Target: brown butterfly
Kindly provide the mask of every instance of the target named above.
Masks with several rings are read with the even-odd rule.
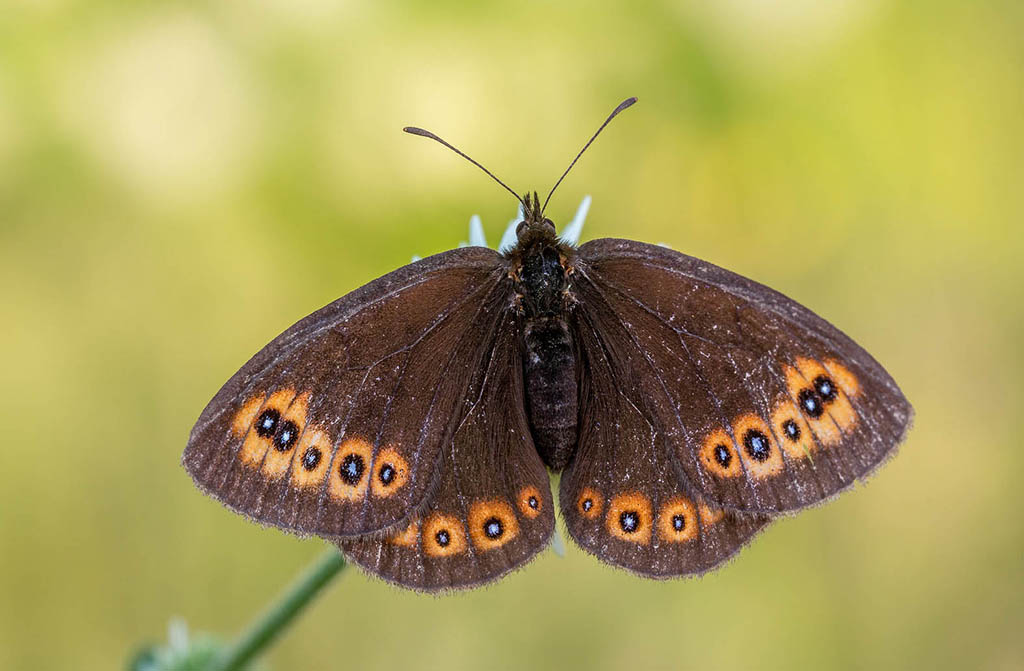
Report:
[[[548,471],[561,472],[559,498],[562,516],[573,540],[600,559],[651,578],[704,573],[733,555],[775,516],[809,506],[835,495],[869,473],[891,453],[908,431],[913,410],[889,375],[868,353],[826,321],[776,291],[698,259],[663,248],[628,240],[598,239],[578,247],[560,239],[535,194],[523,198],[515,245],[503,254],[479,246],[454,249],[405,266],[362,287],[296,323],[259,352],[224,385],[203,412],[192,431],[182,462],[200,488],[260,523],[333,539],[349,559],[390,582],[420,590],[462,589],[496,579],[531,559],[550,542],[556,521]],[[584,150],[617,113],[636,102],[632,97],[610,114]],[[429,132],[410,127],[409,132],[427,136],[472,159]]]

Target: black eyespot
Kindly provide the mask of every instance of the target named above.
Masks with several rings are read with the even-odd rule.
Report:
[[[266,408],[258,417],[254,427],[257,435],[263,438],[267,438],[274,435],[276,428],[280,418],[280,413],[276,409],[270,408]]]
[[[593,501],[588,498],[582,502],[581,506],[584,512],[588,512],[592,509],[593,505]]]
[[[824,412],[823,406],[816,392],[810,389],[803,389],[798,396],[798,401],[802,411],[813,418],[819,418]]]
[[[786,437],[792,442],[797,442],[801,435],[801,430],[798,424],[791,419],[783,421],[782,427]]]
[[[534,496],[530,496],[527,502],[529,507],[533,509],[537,509],[539,505],[538,499]]]
[[[827,403],[832,401],[837,397],[838,393],[835,385],[831,379],[824,375],[819,375],[813,382],[814,389],[823,401]]]
[[[619,522],[621,529],[626,533],[631,533],[636,532],[639,528],[639,514],[635,511],[625,511],[620,514]]]
[[[361,480],[365,467],[364,459],[359,454],[349,454],[344,457],[339,467],[339,474],[343,481],[349,485],[354,486]]]
[[[732,460],[732,454],[730,449],[724,444],[719,444],[714,449],[714,458],[721,467],[728,468]]]
[[[451,540],[448,530],[443,529],[438,531],[435,535],[435,539],[438,545],[442,547],[448,546]]]
[[[766,435],[760,431],[755,429],[749,429],[744,435],[744,445],[749,456],[759,462],[765,461],[770,457],[771,451],[770,444]]]
[[[290,420],[286,420],[281,422],[274,439],[274,446],[278,451],[287,452],[294,444],[298,438],[299,430],[296,424]]]
[[[385,485],[389,485],[395,478],[395,468],[390,464],[384,463],[379,472],[379,480]]]
[[[315,447],[309,447],[304,453],[302,459],[302,465],[305,470],[310,471],[314,470],[317,467],[321,460],[322,455],[320,450]]]
[[[503,526],[501,520],[496,517],[490,517],[483,523],[483,529],[486,536],[490,539],[495,539],[500,537],[503,533]]]
[[[681,514],[678,514],[672,517],[672,523],[674,530],[678,532],[683,531],[686,525],[686,521],[685,516]]]

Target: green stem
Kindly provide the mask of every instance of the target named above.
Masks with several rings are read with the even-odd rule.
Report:
[[[330,548],[293,584],[228,648],[217,658],[212,666],[212,671],[237,671],[243,668],[277,638],[295,618],[312,600],[347,564],[338,549]]]

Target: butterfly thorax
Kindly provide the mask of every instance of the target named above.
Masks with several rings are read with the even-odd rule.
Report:
[[[544,463],[553,470],[561,470],[567,465],[574,451],[577,437],[578,386],[576,350],[568,319],[573,302],[569,279],[575,252],[572,247],[558,240],[550,220],[534,221],[526,220],[520,225],[518,243],[509,255],[510,273],[514,286],[517,311],[521,319],[525,353],[524,368],[527,414],[535,446]]]

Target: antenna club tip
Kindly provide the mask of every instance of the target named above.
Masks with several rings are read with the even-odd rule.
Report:
[[[634,96],[627,99],[620,103],[611,116],[614,116],[620,112],[626,109],[634,104],[638,101],[638,98]]]
[[[433,134],[421,128],[409,126],[405,126],[402,130],[407,133],[419,136],[430,138],[434,138]]]

